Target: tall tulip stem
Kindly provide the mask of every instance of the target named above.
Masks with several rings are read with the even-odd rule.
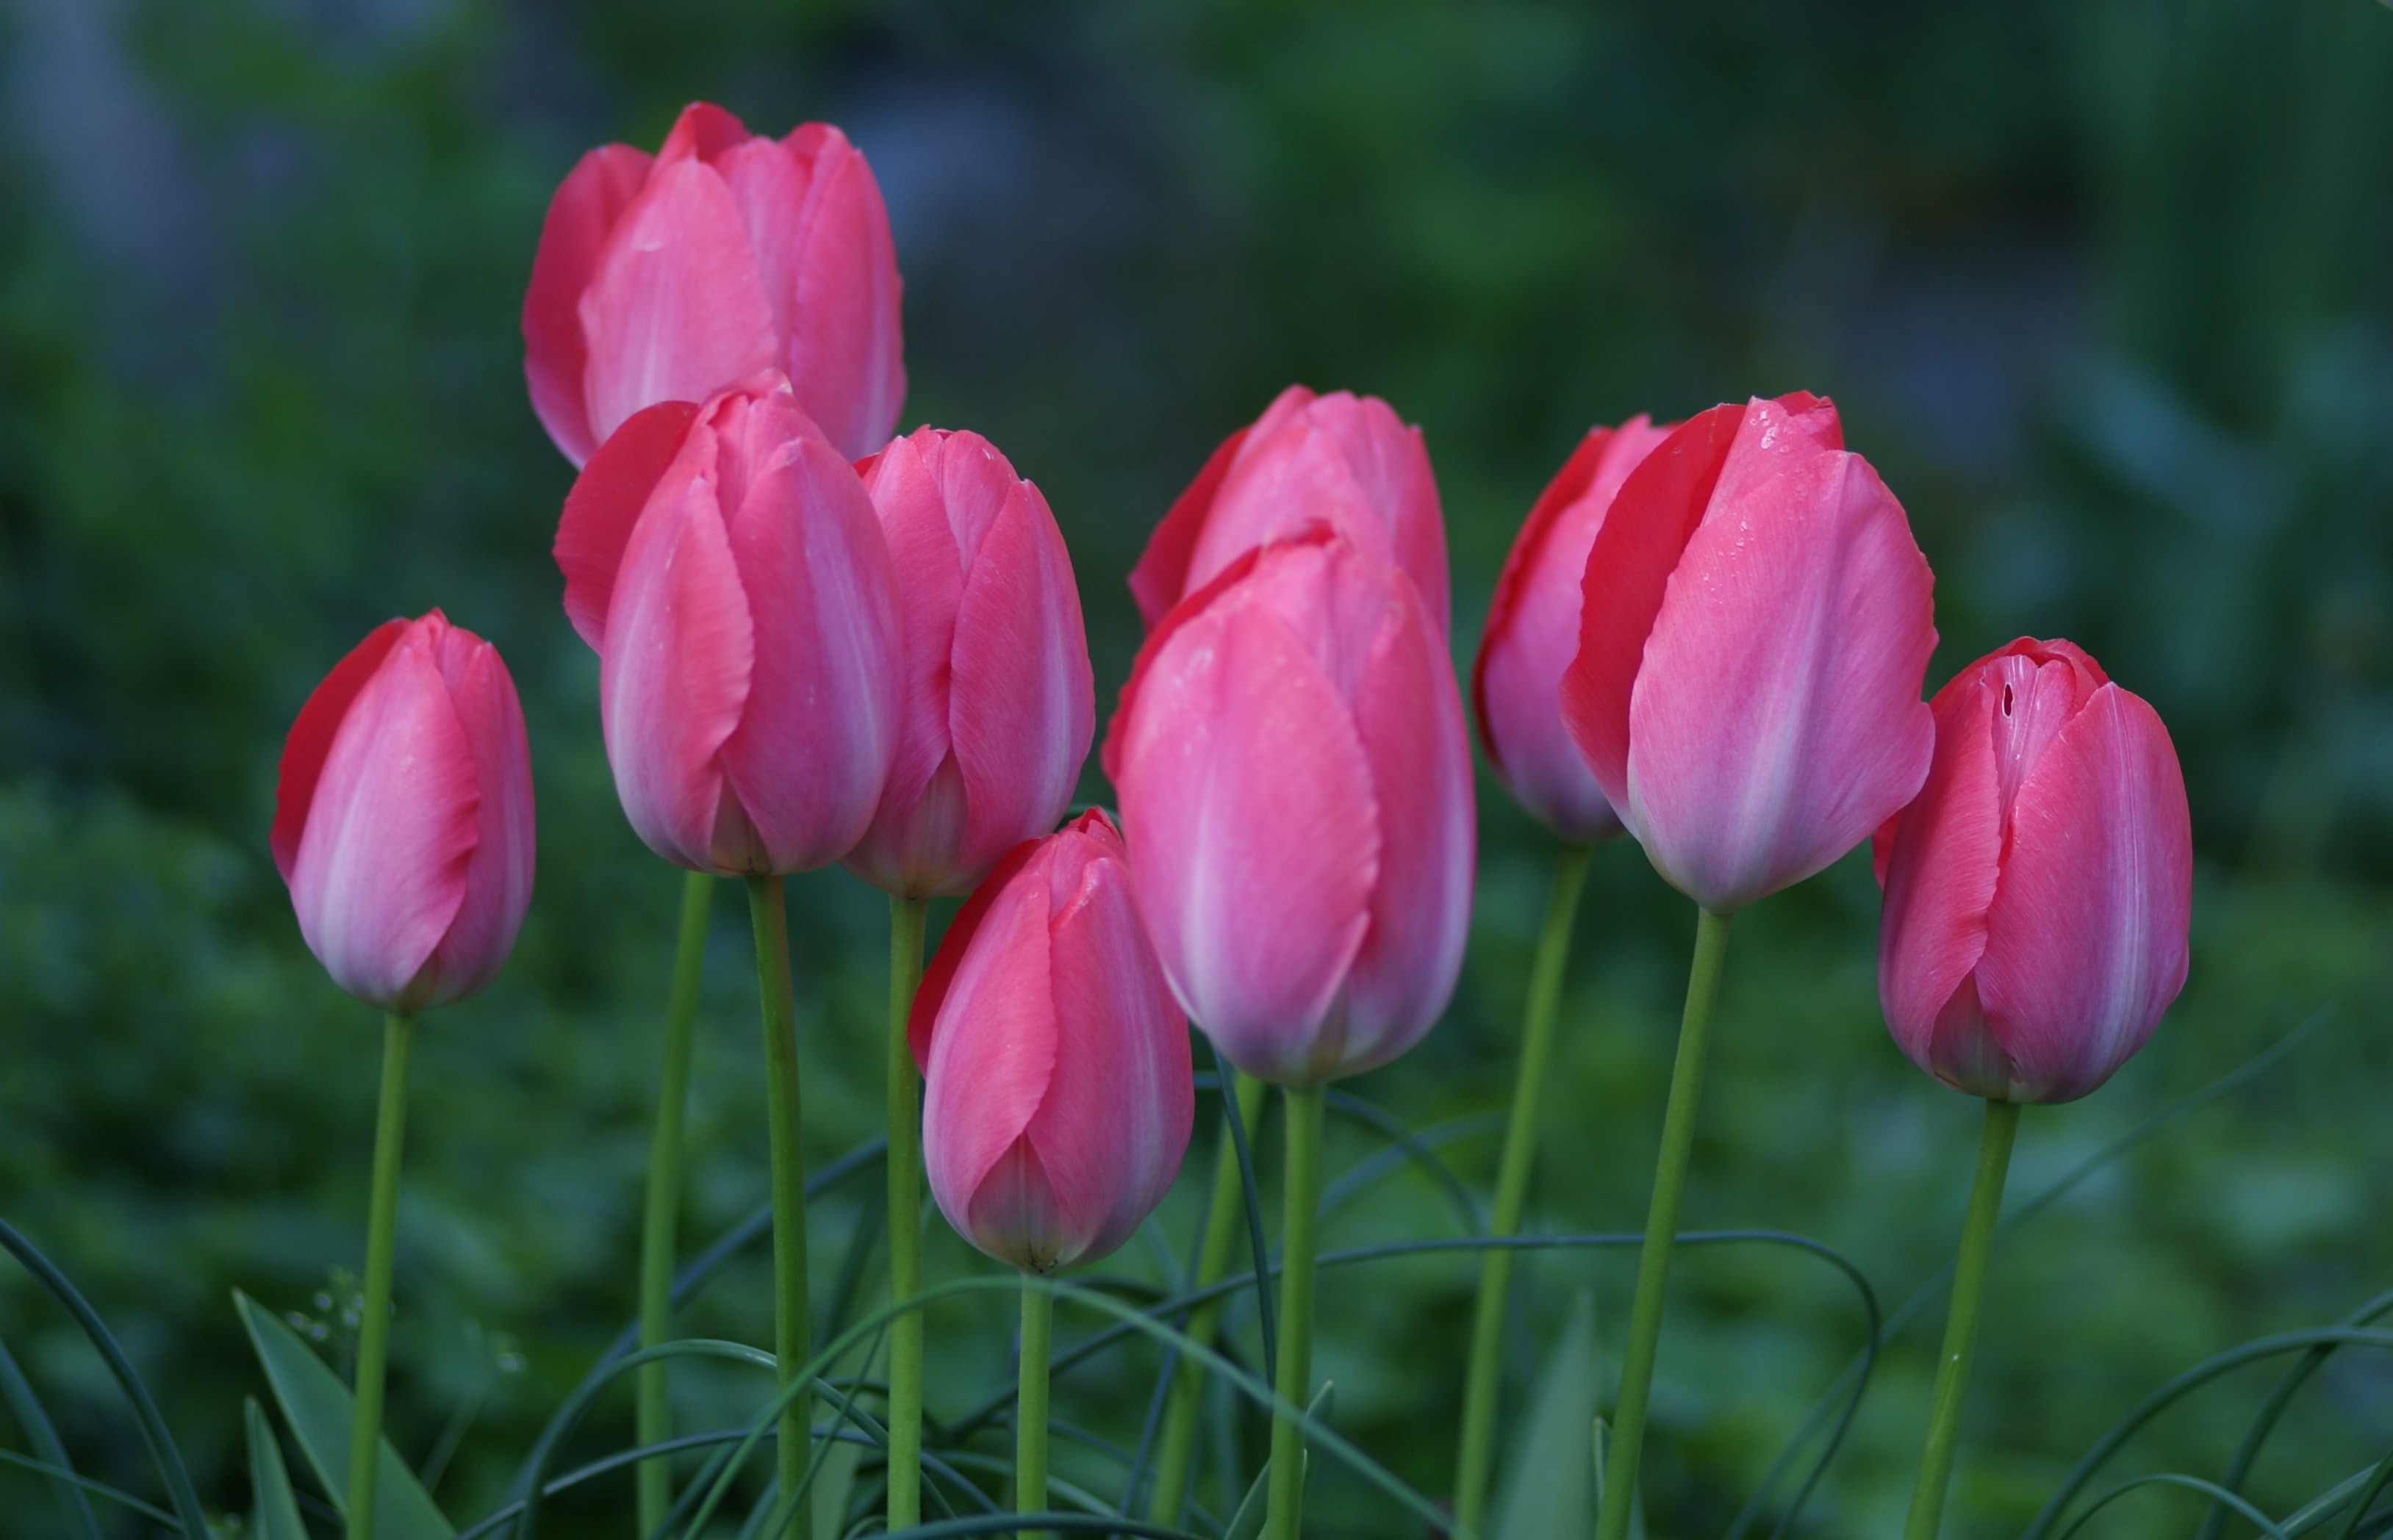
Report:
[[[392,1309],[392,1280],[396,1219],[407,1106],[407,1083],[413,1022],[410,1014],[386,1012],[371,1189],[362,1312],[360,1325],[348,1470],[347,1528],[347,1540],[372,1540],[375,1529],[376,1493],[388,1338]]]
[[[666,1021],[665,1038],[643,1215],[640,1287],[640,1343],[645,1350],[668,1340],[672,1330],[671,1288],[674,1268],[687,1097],[713,877],[693,870],[686,878]],[[659,1444],[672,1436],[668,1362],[661,1360],[641,1366],[637,1389],[637,1436],[642,1445]],[[671,1462],[660,1457],[643,1461],[637,1471],[638,1533],[650,1535],[662,1528],[671,1502]]]
[[[1272,1431],[1265,1540],[1299,1540],[1305,1477],[1302,1430],[1290,1411],[1310,1403],[1310,1350],[1314,1312],[1317,1209],[1320,1196],[1326,1091],[1318,1087],[1287,1089],[1281,1295],[1275,1392],[1279,1402]]]
[[[1049,1390],[1053,1299],[1042,1281],[1025,1275],[1021,1297],[1021,1318],[1016,1427],[1015,1512],[1024,1514],[1045,1511],[1049,1501],[1048,1461]],[[1038,1532],[1021,1531],[1019,1540],[1027,1540]]]
[[[810,1353],[806,1220],[801,1128],[800,1083],[783,881],[778,876],[752,875],[748,880],[759,980],[766,1061],[775,1288],[775,1345],[780,1387],[786,1392]],[[793,1397],[781,1416],[777,1441],[777,1468],[780,1492],[794,1493],[804,1481],[810,1458],[809,1396]],[[789,1527],[782,1533],[791,1540],[810,1540],[810,1505],[792,1503]]]
[[[922,973],[927,900],[891,895],[890,990],[886,1051],[887,1207],[892,1302],[903,1302],[922,1287],[920,1080],[909,1041],[909,1022]],[[892,1533],[919,1524],[921,1516],[920,1468],[922,1444],[923,1321],[920,1312],[909,1311],[891,1322],[887,1521]]]
[[[1979,1314],[2020,1110],[2019,1103],[1990,1099],[1986,1103],[1981,1143],[1953,1284],[1950,1309],[1932,1393],[1930,1416],[1917,1481],[1904,1532],[1905,1540],[1932,1540],[1939,1529],[1955,1457],[1960,1409],[1970,1368]]]
[[[1565,963],[1590,852],[1584,846],[1565,845],[1558,857],[1546,918],[1533,963],[1517,1077],[1498,1172],[1489,1233],[1509,1238],[1519,1230],[1535,1155],[1540,1098],[1548,1077]],[[1493,1247],[1483,1259],[1467,1374],[1458,1465],[1455,1513],[1460,1528],[1475,1533],[1484,1526],[1500,1364],[1500,1350],[1513,1253],[1509,1247]]]
[[[1635,1492],[1668,1274],[1699,1104],[1709,1034],[1723,965],[1729,922],[1728,916],[1702,910],[1700,917],[1638,1273],[1599,1515],[1597,1540],[1626,1540]]]
[[[1206,1372],[1200,1362],[1183,1356],[1177,1366],[1159,1436],[1156,1482],[1147,1513],[1151,1523],[1176,1527],[1187,1489]],[[1244,1215],[1244,1189],[1225,1109],[1224,1127],[1217,1151],[1210,1203],[1191,1289],[1205,1290],[1223,1277]],[[1195,1308],[1185,1327],[1187,1337],[1201,1347],[1210,1348],[1227,1297],[1216,1297]],[[1241,1072],[1236,1074],[1234,1093],[1244,1126],[1252,1129],[1264,1108],[1265,1083]]]

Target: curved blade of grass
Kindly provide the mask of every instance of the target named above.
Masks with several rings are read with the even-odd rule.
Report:
[[[100,1540],[96,1519],[74,1475],[72,1463],[39,1400],[4,1343],[0,1343],[0,1399],[6,1400],[38,1459],[55,1468],[49,1479],[54,1496],[69,1531],[83,1540]]]
[[[2214,1503],[2227,1505],[2260,1528],[2272,1540],[2291,1540],[2286,1532],[2248,1501],[2215,1482],[2178,1473],[2163,1473],[2138,1478],[2112,1489],[2081,1513],[2061,1534],[2059,1540],[2071,1540],[2095,1515],[2114,1501],[2138,1489],[2157,1485],[2180,1487],[2207,1494]]]
[[[253,1501],[251,1526],[257,1540],[308,1540],[279,1443],[261,1406],[254,1397],[244,1397],[244,1422]]]
[[[2334,1344],[2312,1349],[2282,1376],[2256,1412],[2219,1481],[2228,1491],[2240,1493],[2262,1450],[2296,1392],[2325,1363],[2334,1350]],[[2347,1326],[2364,1326],[2393,1309],[2393,1290],[2368,1300],[2336,1323]],[[2212,1504],[2196,1540],[2217,1540],[2224,1531],[2227,1514],[2223,1506]]]
[[[1333,1087],[1327,1090],[1326,1106],[1372,1129],[1389,1140],[1393,1150],[1419,1166],[1439,1185],[1453,1207],[1466,1233],[1483,1233],[1487,1227],[1474,1194],[1432,1147],[1429,1129],[1417,1133],[1393,1114],[1360,1097]],[[1503,1129],[1505,1114],[1483,1112],[1434,1126],[1443,1135],[1436,1142],[1466,1137],[1475,1132],[1497,1133]]]
[[[2393,1480],[2393,1453],[2388,1453],[2371,1473],[2367,1482],[2353,1504],[2350,1517],[2340,1533],[2337,1540],[2351,1540],[2360,1529],[2372,1505]]]
[[[150,1392],[123,1349],[94,1309],[55,1264],[13,1226],[0,1219],[0,1241],[67,1310],[100,1354],[132,1406],[143,1438],[167,1492],[175,1520],[189,1537],[205,1536],[209,1532],[186,1466]]]
[[[122,1490],[81,1475],[66,1468],[0,1448],[0,1463],[37,1473],[53,1481],[64,1482],[76,1492],[97,1494],[145,1516],[164,1526],[171,1532],[180,1533],[180,1528],[173,1515]]]

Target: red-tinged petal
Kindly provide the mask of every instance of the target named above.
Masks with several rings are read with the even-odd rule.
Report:
[[[584,395],[593,432],[602,439],[637,411],[663,400],[700,401],[776,363],[772,318],[745,226],[722,177],[701,162],[687,159],[659,166],[610,236],[595,275],[579,306],[588,353]]]
[[[1121,757],[1127,738],[1128,723],[1153,662],[1176,632],[1208,612],[1218,599],[1251,572],[1263,554],[1260,549],[1248,553],[1205,586],[1178,602],[1151,629],[1133,659],[1131,672],[1119,694],[1100,754],[1101,767],[1118,789],[1121,783]],[[1316,529],[1304,538],[1319,542],[1329,539],[1327,529]]]
[[[309,695],[288,735],[280,763],[276,812],[269,834],[269,847],[278,869],[287,885],[291,881],[324,763],[348,711],[411,623],[396,618],[376,628],[339,661]]]
[[[1486,676],[1491,656],[1501,651],[1534,576],[1542,573],[1550,533],[1564,511],[1579,503],[1589,490],[1615,436],[1615,429],[1600,425],[1590,428],[1533,504],[1504,561],[1493,591],[1472,671],[1472,704],[1482,748],[1492,763],[1502,766],[1502,747],[1489,730]],[[1590,545],[1600,519],[1587,529]],[[1567,566],[1566,557],[1557,556],[1556,566]]]
[[[1566,730],[1607,799],[1616,810],[1628,807],[1631,695],[1672,572],[1705,512],[1745,411],[1724,403],[1690,419],[1655,448],[1622,483],[1591,545],[1583,573],[1578,646],[1563,675],[1559,697]]]
[[[1340,392],[1318,399],[1306,413],[1314,429],[1337,446],[1365,505],[1376,511],[1385,526],[1393,563],[1411,576],[1441,638],[1450,633],[1450,593],[1443,518],[1433,474],[1420,428],[1405,424],[1384,399]]]
[[[464,900],[417,982],[426,1008],[454,1001],[477,991],[494,977],[509,954],[529,905],[533,879],[535,839],[533,799],[524,719],[513,682],[494,646],[453,626],[439,637],[439,665],[474,761],[478,791],[477,842],[465,872]]]
[[[1716,497],[1671,576],[1633,688],[1627,822],[1663,875],[1706,907],[1723,914],[1825,868],[1916,795],[1933,753],[1933,720],[1918,691],[1934,642],[1930,576],[1898,504],[1862,459],[1838,451],[1792,457],[1776,476],[1746,482],[1739,497]],[[1731,460],[1744,454],[1767,420],[1749,422]]]
[[[591,427],[584,391],[584,371],[588,356],[579,309],[580,300],[597,270],[609,233],[644,185],[652,164],[650,156],[627,145],[610,144],[586,153],[557,189],[545,215],[522,311],[527,383],[534,411],[562,452],[578,467],[596,448],[599,437]]]
[[[895,430],[907,389],[902,350],[901,287],[885,207],[869,164],[835,127],[810,124],[787,141],[794,152],[811,158],[811,175],[791,258],[785,363],[799,400],[851,461],[878,450]]]
[[[720,757],[748,706],[757,651],[750,608],[720,509],[708,455],[694,453],[675,462],[633,533],[618,572],[601,658],[602,722],[608,754],[626,816],[645,842],[664,858],[696,870],[723,870],[714,852],[716,826],[727,786]]]
[[[1127,582],[1147,629],[1152,631],[1187,591],[1189,561],[1221,483],[1236,459],[1250,429],[1243,427],[1229,435],[1209,456],[1189,486],[1180,494],[1157,527]]]
[[[659,165],[694,159],[713,163],[752,137],[738,116],[715,104],[700,101],[687,104],[660,147],[658,156]]]
[[[956,912],[922,974],[909,1012],[908,1029],[909,1049],[919,1071],[928,1067],[933,1034],[957,969],[990,907],[1015,873],[1038,852],[1041,842],[1027,839],[1002,856]]]
[[[2190,822],[2181,775],[2167,732],[2148,703],[2112,685],[2103,685],[2055,737],[2020,787],[2012,812],[2010,845],[1990,914],[1987,953],[1976,974],[1987,1018],[2020,1073],[2012,1099],[2037,1102],[2071,1101],[2096,1089],[2143,1043],[2186,979],[2191,868]]]
[[[439,669],[426,620],[412,625],[355,697],[325,758],[290,882],[294,906],[304,937],[338,985],[363,1001],[394,1010],[414,1010],[425,1004],[417,980],[465,900],[467,868],[478,837],[479,790],[472,749]]]
[[[1043,882],[1017,881],[997,896],[952,976],[924,1068],[926,1093],[923,1120],[925,1170],[938,1205],[956,1227],[981,1245],[983,1233],[973,1221],[973,1207],[985,1178],[1027,1129],[1048,1090],[1060,1050],[1049,970],[1048,898]]]
[[[1939,1020],[1985,953],[1988,912],[1994,895],[2003,845],[2003,822],[1990,717],[1994,706],[1982,673],[1968,670],[1938,695],[1932,708],[1938,734],[1929,773],[1916,799],[1882,827],[1888,830],[1878,972],[1882,1008],[1896,1041],[1920,1068],[1941,1073],[1935,1049]]]
[[[762,291],[771,307],[775,335],[786,336],[791,321],[791,306],[793,296],[791,271],[798,246],[798,233],[811,177],[811,166],[778,140],[756,136],[710,159],[728,188],[745,225],[757,261]]]
[[[603,645],[608,608],[625,546],[651,492],[682,449],[698,409],[693,403],[673,401],[648,407],[628,418],[588,460],[566,500],[552,554],[566,580],[564,608],[578,635],[595,651]]]

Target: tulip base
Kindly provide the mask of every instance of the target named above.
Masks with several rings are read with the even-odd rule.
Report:
[[[1904,1531],[1904,1540],[1933,1540],[1940,1527],[1955,1452],[1960,1410],[1972,1359],[1979,1314],[2020,1110],[2019,1103],[1987,1101],[1980,1149],[1955,1271],[1946,1331],[1941,1350],[1920,1470]]]
[[[1015,1512],[1027,1514],[1046,1511],[1049,1499],[1048,1463],[1048,1414],[1053,1299],[1042,1281],[1025,1275],[1022,1291],[1016,1418]],[[1021,1531],[1021,1540],[1027,1540],[1038,1532]]]
[[[783,882],[778,876],[758,875],[748,879],[760,989],[766,1067],[775,1287],[775,1350],[780,1388],[786,1394],[810,1354],[806,1217],[801,1129],[800,1082]],[[791,1397],[780,1418],[776,1443],[778,1491],[794,1494],[804,1482],[810,1460],[809,1395]],[[788,1527],[780,1533],[793,1540],[811,1540],[811,1506],[793,1503]]]
[[[406,1119],[407,1084],[413,1023],[412,1016],[397,1011],[386,1013],[372,1179],[362,1309],[358,1344],[347,1487],[347,1534],[349,1540],[372,1540],[375,1528],[379,1453],[392,1299],[396,1213]]]
[[[1634,1498],[1667,1278],[1690,1157],[1711,1026],[1724,959],[1729,917],[1704,909],[1700,916],[1647,1224],[1643,1239],[1599,1514],[1596,1540],[1626,1540]]]
[[[1311,1402],[1310,1341],[1313,1327],[1317,1214],[1320,1194],[1326,1091],[1318,1086],[1285,1090],[1287,1154],[1284,1195],[1281,1294],[1275,1392],[1278,1401],[1272,1431],[1265,1540],[1297,1540],[1301,1532],[1305,1475],[1304,1433],[1295,1416]]]
[[[643,1213],[640,1290],[640,1346],[654,1348],[670,1338],[672,1325],[671,1289],[674,1267],[687,1095],[713,877],[692,870],[686,877],[670,996],[655,1123]],[[660,1443],[672,1436],[668,1364],[660,1361],[641,1366],[637,1390],[637,1437],[642,1445]],[[643,1461],[637,1470],[638,1534],[655,1534],[664,1523],[671,1503],[671,1466],[666,1458]]]
[[[907,1031],[922,972],[927,900],[891,895],[890,996],[886,1050],[887,1209],[892,1304],[899,1304],[921,1291],[921,1086]],[[923,1318],[918,1310],[898,1314],[890,1325],[887,1522],[892,1533],[918,1524],[921,1518],[920,1469],[922,1447]]]

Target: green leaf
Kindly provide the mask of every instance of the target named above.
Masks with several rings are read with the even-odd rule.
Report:
[[[1592,1427],[1592,1463],[1596,1477],[1594,1494],[1596,1502],[1601,1505],[1604,1474],[1607,1468],[1609,1428],[1606,1419],[1600,1416],[1594,1419]],[[1632,1491],[1628,1526],[1628,1540],[1647,1540],[1641,1504],[1641,1491]]]
[[[1593,1528],[1596,1478],[1589,1432],[1595,1420],[1600,1391],[1594,1302],[1591,1291],[1581,1289],[1546,1364],[1526,1415],[1510,1441],[1512,1451],[1489,1533],[1492,1540],[1582,1540]]]
[[[335,1509],[346,1516],[346,1479],[352,1418],[351,1392],[304,1341],[256,1302],[236,1290],[235,1302],[279,1405],[312,1470]],[[386,1438],[381,1442],[374,1533],[383,1540],[449,1540],[455,1533]]]
[[[1266,1459],[1223,1533],[1221,1540],[1259,1540],[1267,1516],[1270,1462]],[[1334,1403],[1334,1382],[1325,1382],[1307,1409],[1309,1416],[1326,1420]],[[1309,1476],[1310,1455],[1308,1450],[1302,1457]]]
[[[278,1442],[263,1410],[255,1398],[243,1398],[254,1507],[251,1523],[256,1540],[307,1540]]]

